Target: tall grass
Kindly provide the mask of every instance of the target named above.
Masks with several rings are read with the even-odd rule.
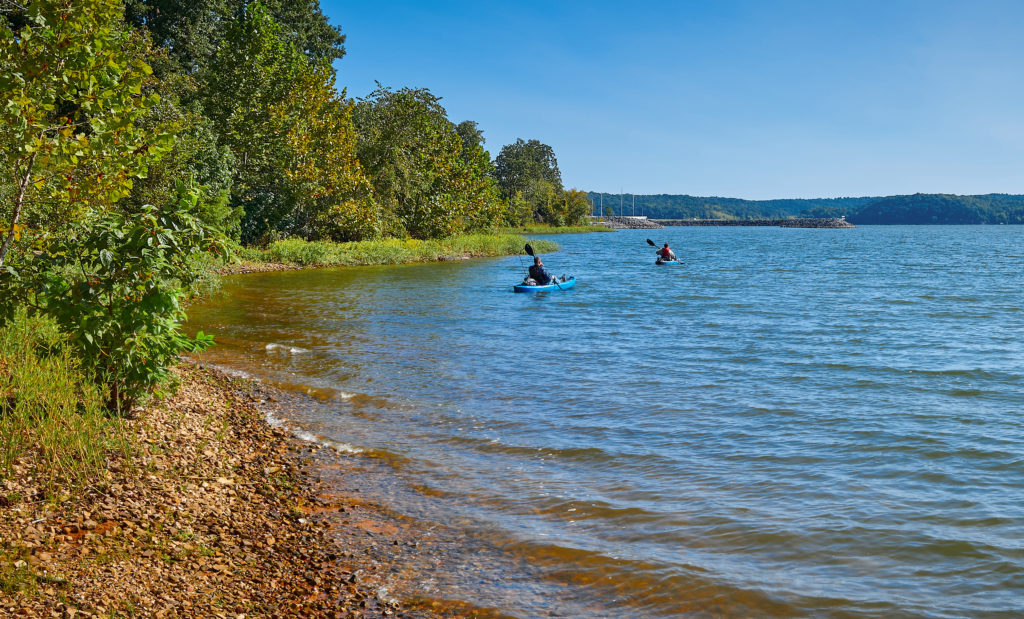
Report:
[[[524,253],[524,238],[517,234],[472,234],[437,240],[387,239],[346,243],[313,242],[296,239],[288,239],[274,242],[262,250],[249,249],[241,253],[242,258],[261,261],[291,263],[303,266],[336,266],[381,265],[460,259],[466,257],[477,257],[511,255]],[[550,241],[530,240],[532,247],[538,252],[546,253],[557,250],[558,245]]]
[[[34,486],[49,494],[79,488],[95,480],[102,470],[109,450],[123,443],[118,420],[107,417],[102,405],[103,399],[97,388],[82,372],[78,361],[52,321],[44,318],[27,318],[21,313],[0,330],[0,479],[7,479],[16,474],[32,476]]]

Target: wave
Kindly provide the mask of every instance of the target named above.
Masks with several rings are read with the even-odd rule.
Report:
[[[264,349],[269,353],[279,351],[291,354],[302,354],[309,353],[310,350],[299,347],[276,343],[267,343]]]
[[[330,448],[341,453],[362,454],[365,450],[347,443],[331,439],[295,426],[291,421],[277,416],[268,410],[264,413],[267,423],[273,427],[279,428],[287,431],[300,440]]]

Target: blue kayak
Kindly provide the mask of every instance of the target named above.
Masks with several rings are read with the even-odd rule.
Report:
[[[514,292],[520,293],[549,291],[554,290],[565,290],[573,287],[576,282],[576,278],[573,276],[564,281],[560,281],[556,284],[538,285],[513,285]]]
[[[680,263],[676,260],[672,260],[670,261],[656,261],[655,264],[658,265],[679,265]]]

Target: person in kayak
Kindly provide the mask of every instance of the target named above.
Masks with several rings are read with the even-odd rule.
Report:
[[[677,258],[673,251],[669,248],[669,244],[665,242],[663,248],[656,252],[658,256],[658,261],[664,262],[671,261],[676,261]]]
[[[534,264],[529,269],[529,278],[535,280],[538,285],[547,285],[552,283],[555,281],[555,277],[553,276],[545,269],[541,259],[539,256],[534,256]]]

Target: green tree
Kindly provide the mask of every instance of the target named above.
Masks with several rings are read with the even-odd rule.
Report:
[[[482,149],[487,156],[487,165],[492,166],[489,155],[484,148],[485,140],[483,136],[483,132],[475,121],[468,120],[460,123],[455,126],[455,130],[463,142],[462,153],[463,159],[469,159],[474,157],[474,153]]]
[[[508,210],[507,202],[502,200],[496,183],[493,178],[494,165],[489,152],[485,149],[483,133],[476,121],[467,120],[455,125],[455,131],[462,140],[461,160],[468,177],[467,187],[469,191],[464,197],[466,203],[467,225],[468,229],[481,229],[491,227],[502,223]]]
[[[296,188],[296,194],[302,207],[297,212],[306,218],[293,217],[295,230],[307,238],[325,238],[337,241],[361,240],[378,235],[382,226],[382,216],[373,196],[373,189],[357,158],[357,137],[352,118],[354,104],[335,90],[333,73],[325,63],[305,73],[294,85],[300,95],[288,111],[290,115],[285,136],[289,158],[288,179]]]
[[[356,104],[354,119],[359,139],[358,156],[374,187],[374,194],[389,219],[388,233],[419,238],[442,237],[497,223],[503,211],[495,186],[489,176],[489,155],[472,135],[482,138],[478,132],[468,132],[466,141],[449,120],[439,98],[426,89],[404,88],[396,91],[379,85],[376,91]]]
[[[0,194],[5,198],[0,205],[0,232],[4,233],[0,250],[0,267],[25,226],[36,233],[56,232],[85,216],[90,209],[107,210],[131,192],[133,179],[141,176],[168,146],[172,137],[157,127],[142,131],[137,124],[158,101],[157,95],[143,95],[143,80],[152,72],[145,60],[145,42],[125,27],[120,3],[116,0],[41,0],[31,3],[26,11],[0,25]],[[13,23],[23,24],[16,32],[10,28]]]
[[[585,222],[587,216],[590,212],[591,208],[591,204],[588,193],[574,188],[563,191],[561,196],[562,210],[562,217],[566,225],[579,225]]]
[[[314,63],[281,36],[281,28],[259,2],[247,8],[244,18],[235,20],[210,70],[200,96],[218,134],[218,143],[229,148],[235,159],[232,205],[244,207],[240,238],[249,243],[271,235],[299,235],[308,238],[324,235],[334,238],[360,238],[374,234],[380,226],[369,188],[355,156],[355,136],[351,120],[352,108],[335,89],[332,69],[324,62]]]
[[[503,146],[495,160],[495,178],[504,197],[509,197],[520,191],[528,201],[534,202],[534,193],[538,193],[536,202],[539,202],[547,191],[546,187],[538,184],[541,180],[557,190],[562,190],[562,181],[555,154],[551,147],[534,139],[527,141],[518,138],[515,143]]]
[[[564,225],[565,221],[562,208],[556,204],[562,199],[561,194],[563,190],[561,176],[553,148],[536,140],[525,141],[519,138],[515,143],[504,146],[495,159],[493,173],[503,197],[509,200],[517,194],[531,206],[531,218],[554,225]],[[520,220],[518,224],[527,222]]]
[[[218,145],[216,132],[212,121],[204,115],[199,102],[186,103],[195,87],[195,81],[187,76],[170,75],[156,84],[161,99],[138,124],[142,130],[161,127],[175,134],[173,145],[161,160],[150,165],[146,177],[135,181],[130,196],[121,203],[121,208],[134,213],[147,204],[163,205],[171,201],[177,192],[177,185],[183,178],[195,182],[198,199],[196,213],[204,223],[220,229],[236,239],[239,234],[243,209],[230,203],[235,161],[233,153],[226,146]]]
[[[243,18],[252,2],[248,0],[127,0],[125,15],[130,24],[150,31],[155,45],[168,50],[167,64],[161,63],[167,71],[190,74],[202,74],[212,62],[222,46],[233,23]],[[313,61],[329,63],[344,56],[345,35],[336,27],[331,25],[321,11],[318,0],[263,0],[262,4],[274,21],[282,25],[281,36]]]

